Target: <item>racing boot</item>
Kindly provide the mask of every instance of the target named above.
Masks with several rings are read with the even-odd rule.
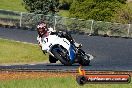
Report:
[[[82,44],[75,42],[74,43],[75,47],[80,48],[82,47]]]

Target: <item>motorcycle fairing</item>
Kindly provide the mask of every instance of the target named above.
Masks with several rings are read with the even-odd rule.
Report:
[[[76,54],[76,53],[72,44],[71,43],[69,50],[69,56],[72,62],[75,60]]]

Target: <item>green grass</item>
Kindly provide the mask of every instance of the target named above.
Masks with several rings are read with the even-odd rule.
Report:
[[[45,78],[33,79],[29,79],[13,80],[0,81],[0,88],[130,88],[132,87],[132,83],[128,84],[86,84],[82,86],[78,85],[75,78],[73,77],[69,77],[65,78],[67,77],[60,78],[56,77],[57,78]]]
[[[47,56],[44,55],[40,49],[40,47],[36,45],[30,44],[26,44],[18,42],[6,40],[0,39],[0,64],[11,63],[28,63],[32,62],[30,63],[37,62],[43,62],[48,59]]]
[[[20,16],[7,15],[0,14],[0,18],[5,18],[18,19],[19,21],[20,17]]]
[[[64,17],[69,17],[69,11],[67,10],[60,10],[57,14]]]
[[[127,3],[130,8],[132,8],[132,2],[128,3]]]
[[[0,9],[9,10],[17,11],[26,12],[26,10],[22,4],[23,0],[0,0]]]

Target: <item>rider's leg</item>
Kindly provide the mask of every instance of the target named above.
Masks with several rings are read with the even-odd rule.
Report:
[[[75,41],[72,37],[68,32],[63,32],[64,37],[67,39],[73,44],[77,47],[82,47],[82,44],[80,44],[76,42]]]
[[[67,39],[72,43],[74,43],[74,40],[68,32],[63,32],[63,36]]]

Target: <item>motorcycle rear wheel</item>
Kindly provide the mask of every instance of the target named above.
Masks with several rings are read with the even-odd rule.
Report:
[[[80,64],[83,66],[89,66],[90,60],[88,60],[83,58],[79,61],[79,65]]]
[[[83,66],[89,66],[90,62],[89,58],[91,58],[81,49],[80,48],[79,53],[80,53],[79,58],[80,56],[79,60],[79,64]]]

